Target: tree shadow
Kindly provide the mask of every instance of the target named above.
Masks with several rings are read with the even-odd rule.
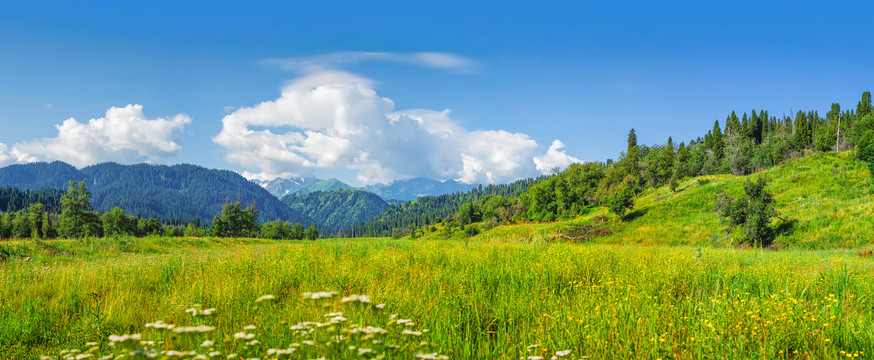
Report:
[[[637,209],[626,215],[625,220],[626,221],[631,221],[640,217],[646,214],[648,210],[644,209]]]
[[[773,234],[772,238],[781,235],[790,235],[794,230],[798,222],[795,218],[790,220],[784,220],[780,222],[777,226],[773,228]]]

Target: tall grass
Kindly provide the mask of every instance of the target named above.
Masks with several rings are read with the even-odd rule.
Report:
[[[572,350],[568,358],[802,358],[807,359],[869,357],[874,353],[874,262],[847,251],[763,251],[709,248],[497,241],[422,241],[367,239],[285,243],[201,240],[195,245],[178,245],[169,240],[141,240],[150,251],[130,252],[107,241],[102,245],[71,241],[64,252],[40,255],[33,243],[18,243],[20,253],[0,262],[0,358],[18,359],[60,355],[63,350],[97,347],[108,354],[109,335],[139,334],[160,340],[154,347],[166,350],[191,350],[206,354],[200,343],[209,339],[222,354],[238,353],[268,359],[268,349],[286,349],[301,340],[290,328],[300,322],[325,321],[327,313],[344,312],[351,323],[392,328],[387,317],[393,313],[416,324],[415,330],[429,329],[411,344],[427,343],[414,352],[396,353],[394,359],[432,352],[459,359],[488,358],[550,357],[558,351]],[[340,295],[367,294],[373,303],[387,306],[374,313],[334,302],[320,307],[302,297],[303,292],[335,291]],[[210,325],[216,330],[184,341],[159,336],[144,325],[158,320],[179,326]],[[197,303],[199,309],[216,308],[215,314],[201,319],[185,311]],[[255,333],[258,344],[250,346],[234,337],[238,332]],[[368,357],[354,352],[341,352],[330,357]],[[267,293],[276,297],[268,302],[254,301]],[[312,351],[302,358],[318,357]],[[258,330],[243,330],[251,324]]]

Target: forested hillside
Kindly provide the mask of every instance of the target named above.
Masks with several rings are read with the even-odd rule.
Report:
[[[398,229],[404,230],[411,227],[415,228],[442,221],[447,217],[455,215],[463,204],[475,203],[485,199],[506,199],[516,197],[523,193],[533,184],[546,178],[542,177],[537,179],[527,179],[519,180],[510,184],[479,186],[467,192],[461,192],[436,196],[426,196],[390,207],[379,216],[369,221],[341,231],[339,236],[391,236]]]
[[[390,206],[379,196],[366,191],[349,189],[340,189],[326,192],[315,192],[307,194],[294,194],[283,197],[282,201],[291,208],[314,219],[322,232],[332,232],[358,224],[379,215]]]
[[[114,163],[97,164],[78,170],[64,163],[55,162],[7,166],[0,170],[0,186],[22,187],[28,189],[35,188],[28,182],[44,187],[66,190],[70,181],[89,179],[88,188],[92,194],[92,204],[96,210],[106,212],[116,206],[135,216],[148,218],[153,217],[164,220],[175,219],[185,221],[198,220],[205,224],[211,222],[214,216],[219,214],[224,204],[237,201],[245,205],[255,204],[263,221],[279,220],[309,224],[314,220],[287,207],[261,187],[248,181],[237,173],[224,170],[212,170],[192,165],[179,165],[171,166],[140,164],[136,165],[121,165]]]
[[[637,196],[648,190],[665,186],[672,191],[679,190],[684,179],[697,176],[726,174],[745,175],[771,168],[789,159],[820,153],[853,149],[851,157],[874,165],[874,113],[870,92],[865,92],[854,110],[842,110],[839,104],[832,104],[824,118],[816,111],[799,111],[793,116],[771,117],[767,111],[752,111],[739,116],[733,111],[727,117],[723,128],[717,120],[704,136],[676,144],[670,136],[663,145],[639,145],[634,128],[628,134],[626,151],[621,153],[618,160],[604,163],[574,164],[562,172],[530,186],[524,193],[509,198],[463,197],[427,202],[425,209],[418,209],[415,202],[392,208],[374,221],[358,227],[356,233],[386,236],[393,233],[419,235],[425,227],[441,222],[447,236],[460,229],[470,236],[497,225],[523,221],[551,221],[584,215],[599,207],[606,208],[623,219],[639,215],[634,209]],[[446,213],[453,208],[457,209],[454,214]]]
[[[26,164],[15,164],[0,168],[0,186],[7,186],[20,189],[31,189],[33,190],[46,188],[61,189],[66,189],[68,185],[69,181],[81,181],[84,175],[77,169],[71,165],[58,161],[49,163],[42,162]]]
[[[0,212],[14,212],[26,209],[32,204],[37,203],[43,204],[45,210],[52,213],[59,213],[61,209],[61,198],[66,191],[49,188],[34,190],[26,189],[24,190],[7,186],[0,187]]]
[[[453,180],[440,181],[426,178],[417,177],[409,179],[395,181],[388,184],[377,184],[368,186],[364,189],[375,193],[384,199],[391,200],[411,201],[423,196],[437,196],[447,194],[467,192],[476,187],[476,185],[460,183]]]

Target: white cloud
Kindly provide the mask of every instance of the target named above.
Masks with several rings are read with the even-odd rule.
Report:
[[[0,166],[5,166],[9,164],[14,162],[14,158],[12,154],[10,153],[6,144],[0,143]]]
[[[242,174],[248,178],[266,179],[307,175],[315,169],[350,169],[357,172],[357,179],[366,184],[419,176],[441,179],[457,179],[469,183],[488,183],[505,182],[537,174],[534,158],[541,149],[529,135],[498,130],[468,131],[451,119],[449,110],[436,111],[424,109],[396,110],[392,100],[378,95],[368,79],[344,72],[326,71],[305,76],[288,84],[277,99],[263,102],[252,107],[242,107],[222,119],[223,129],[212,140],[226,150],[225,160],[246,168]],[[553,159],[555,155],[548,152],[543,158]],[[553,152],[565,154],[556,148]]]
[[[574,163],[584,163],[584,161],[566,154],[564,150],[565,144],[558,140],[554,140],[545,155],[535,157],[534,161],[537,170],[544,174],[548,174],[552,173],[552,170],[556,168],[563,169]]]
[[[313,56],[262,60],[263,65],[276,66],[285,70],[308,74],[340,69],[343,65],[353,64],[368,61],[384,61],[429,67],[456,72],[473,72],[477,67],[477,62],[461,56],[449,53],[435,52],[419,52],[405,53],[353,51],[349,52],[339,52]]]
[[[104,117],[90,120],[86,123],[81,123],[71,117],[56,127],[59,134],[55,137],[35,140],[14,144],[8,153],[18,163],[41,161],[60,160],[79,167],[107,161],[125,163],[144,162],[155,162],[176,154],[181,148],[176,132],[192,121],[189,116],[181,114],[170,118],[147,119],[143,113],[141,105],[128,105],[124,107],[113,107],[108,109]],[[4,159],[4,145],[0,150],[0,163]]]
[[[46,109],[50,110],[55,107],[54,106],[52,103],[48,102],[47,102],[43,104],[43,107]]]

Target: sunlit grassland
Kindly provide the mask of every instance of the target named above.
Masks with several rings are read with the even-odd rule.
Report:
[[[601,207],[587,215],[555,223],[531,224],[519,224],[499,227],[477,236],[481,239],[499,241],[503,239],[548,239],[555,236],[556,230],[572,228],[581,224],[591,224],[594,217],[608,217],[613,234],[592,240],[600,243],[724,247],[736,245],[741,239],[741,230],[738,226],[731,234],[727,225],[721,222],[715,208],[718,192],[722,191],[735,198],[743,192],[743,182],[760,175],[769,180],[768,191],[774,195],[776,207],[780,214],[772,223],[775,233],[774,243],[783,248],[827,249],[865,246],[874,243],[874,179],[864,162],[854,159],[852,152],[813,154],[804,158],[794,159],[769,170],[747,176],[717,175],[702,176],[683,180],[675,193],[667,187],[648,189],[635,198],[635,206],[624,223]],[[440,238],[439,232],[428,237]]]
[[[874,259],[858,257],[854,251],[773,251],[655,246],[498,241],[452,241],[368,239],[289,242],[210,240],[134,239],[132,245],[121,246],[110,240],[66,244],[66,252],[46,254],[34,243],[0,243],[0,247],[19,246],[39,256],[13,255],[0,264],[0,358],[25,358],[51,355],[117,334],[155,335],[143,325],[158,320],[180,326],[207,324],[217,328],[213,332],[166,340],[163,349],[207,351],[197,345],[209,338],[223,354],[249,351],[233,336],[249,324],[260,343],[250,350],[264,358],[269,348],[289,348],[292,337],[288,328],[301,321],[324,321],[326,312],[346,311],[351,321],[374,321],[394,313],[416,323],[416,328],[431,330],[420,339],[435,344],[431,350],[456,358],[514,358],[543,355],[548,359],[556,350],[573,350],[569,358],[798,358],[806,359],[868,357],[874,354]],[[386,309],[366,313],[335,304],[323,308],[301,298],[301,293],[324,290],[369,295],[374,303],[386,303]],[[184,311],[196,303],[217,313],[209,318],[194,318]],[[264,294],[276,295],[275,301],[255,303]],[[359,358],[356,352],[350,352],[339,357]],[[94,315],[99,303],[102,315]]]

